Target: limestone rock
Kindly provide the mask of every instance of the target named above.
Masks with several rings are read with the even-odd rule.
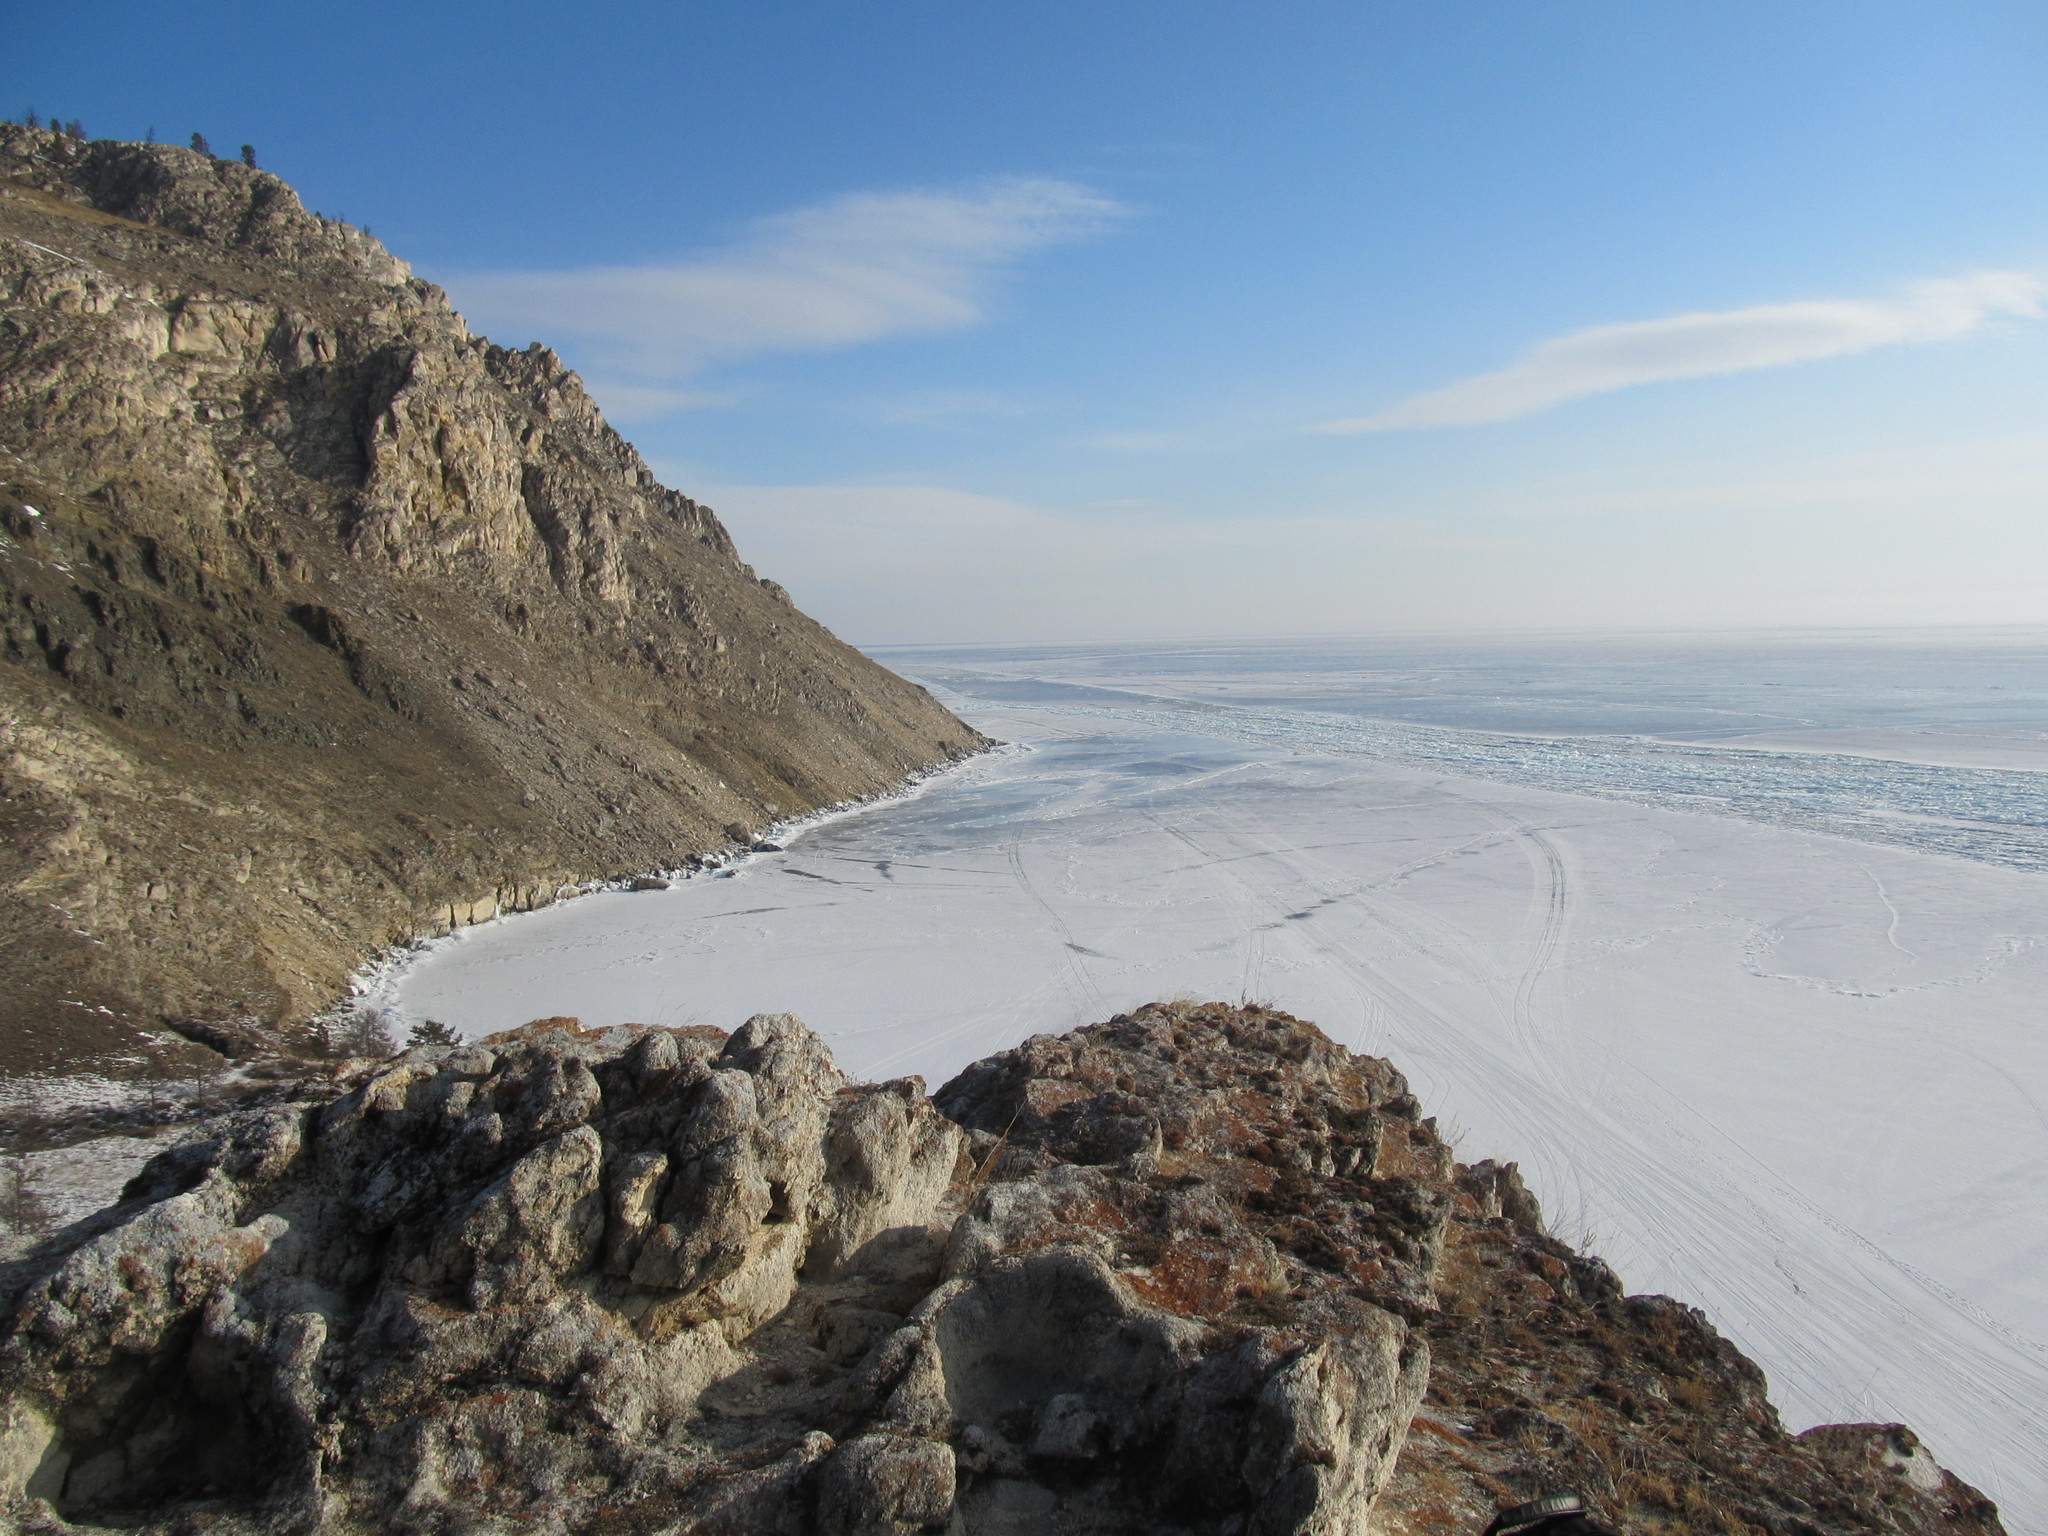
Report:
[[[46,1496],[70,1519],[126,1518],[174,1508],[230,1510],[251,1521],[376,1528],[468,1510],[480,1516],[562,1520],[592,1507],[593,1489],[675,1499],[719,1466],[689,1427],[706,1386],[739,1370],[746,1339],[788,1305],[815,1232],[880,1234],[895,1220],[922,1227],[944,1203],[963,1134],[898,1088],[849,1088],[814,1035],[787,1016],[761,1016],[721,1043],[693,1033],[539,1027],[463,1049],[412,1051],[325,1106],[244,1115],[146,1169],[105,1229],[38,1265],[16,1266],[0,1372],[14,1413],[4,1437],[11,1496]],[[828,1161],[832,1118],[865,1125],[864,1100],[889,1099],[882,1123],[906,1130],[946,1177],[834,1179]]]
[[[1478,1530],[1495,1498],[1577,1490],[1628,1531],[1754,1527],[1788,1535],[1993,1536],[1997,1514],[1898,1426],[1837,1426],[1792,1438],[1777,1427],[1756,1369],[1676,1302],[1623,1295],[1608,1270],[1545,1237],[1511,1167],[1458,1168],[1390,1065],[1343,1051],[1310,1026],[1267,1010],[1171,1004],[989,1057],[927,1101],[918,1081],[848,1085],[817,1038],[790,1016],[761,1015],[735,1031],[582,1028],[560,1019],[359,1069],[335,1097],[235,1114],[147,1165],[123,1201],[0,1273],[0,1528],[242,1534],[533,1530],[670,1536],[987,1536],[1024,1530],[1091,1536],[1343,1536]]]
[[[818,1496],[818,1530],[828,1536],[890,1536],[947,1525],[955,1504],[955,1465],[953,1452],[943,1443],[888,1434],[864,1435],[838,1447],[823,1465]]]

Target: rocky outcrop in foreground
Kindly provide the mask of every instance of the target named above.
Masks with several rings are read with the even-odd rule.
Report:
[[[119,1205],[4,1272],[0,1494],[23,1531],[111,1525],[162,1532],[1063,1533],[1476,1532],[1496,1502],[1575,1489],[1628,1531],[1993,1534],[1996,1512],[1894,1425],[1782,1431],[1757,1371],[1691,1310],[1659,1297],[1625,1298],[1606,1266],[1550,1240],[1512,1168],[1458,1166],[1393,1069],[1270,1010],[1165,1004],[981,1061],[928,1101],[919,1081],[848,1085],[817,1038],[789,1016],[758,1016],[736,1032],[545,1025],[363,1069],[338,1097],[241,1114],[148,1166]]]
[[[179,147],[117,143],[0,124],[0,1073],[147,1053],[167,1030],[241,1057],[339,994],[348,975],[376,948],[548,902],[577,882],[671,867],[795,814],[880,791],[985,744],[925,694],[840,643],[744,564],[712,511],[659,483],[552,352],[492,346],[366,233],[309,212],[275,175]]]

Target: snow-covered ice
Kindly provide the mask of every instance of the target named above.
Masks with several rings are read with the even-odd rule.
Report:
[[[31,1134],[0,1159],[0,1263],[13,1259],[43,1237],[116,1202],[123,1187],[150,1158],[191,1132],[191,1122],[208,1111],[209,1092],[225,1079],[202,1076],[183,1081],[148,1078],[117,1079],[91,1073],[37,1074],[0,1079],[0,1120],[12,1121],[15,1130],[39,1124],[46,1133],[53,1122],[94,1113],[131,1122],[129,1130],[41,1145],[42,1136]],[[28,1195],[26,1212],[11,1210],[17,1193]],[[16,1216],[29,1218],[15,1226]]]
[[[1873,690],[1813,684],[1780,714],[1702,693],[1658,720],[1626,718],[1627,679],[1540,707],[1507,678],[1438,687],[1451,706],[1378,705],[1353,671],[1226,656],[1175,660],[1132,651],[891,657],[1013,748],[977,760],[907,800],[825,822],[776,853],[657,892],[602,894],[463,932],[377,977],[371,998],[407,1021],[432,1016],[478,1033],[549,1015],[731,1026],[753,1012],[793,1010],[821,1031],[852,1073],[942,1080],[986,1052],[1171,994],[1271,1001],[1402,1067],[1466,1156],[1518,1159],[1559,1232],[1604,1254],[1633,1291],[1665,1291],[1698,1305],[1765,1368],[1788,1421],[1905,1420],[2004,1506],[2010,1530],[2048,1531],[2048,1032],[2048,756],[2026,706],[1992,719],[1945,683],[1921,688],[1908,721],[1844,704]],[[1857,734],[1849,753],[1753,749],[1766,731]],[[1942,731],[1997,744],[1991,756],[1943,752]]]
[[[0,1162],[0,1181],[12,1181],[18,1169],[40,1220],[20,1231],[0,1216],[0,1262],[8,1261],[27,1251],[37,1240],[113,1203],[122,1188],[150,1158],[174,1143],[178,1133],[171,1129],[151,1133],[97,1137],[58,1148],[19,1152]]]

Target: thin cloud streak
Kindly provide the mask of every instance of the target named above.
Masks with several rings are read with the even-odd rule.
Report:
[[[1013,176],[950,192],[853,193],[761,220],[741,240],[721,251],[671,264],[548,272],[454,273],[445,283],[462,308],[486,330],[574,338],[592,345],[607,370],[657,380],[683,378],[711,364],[766,353],[839,347],[897,334],[959,327],[978,322],[989,281],[1006,265],[1033,251],[1097,234],[1124,211],[1116,202],[1078,183]]]
[[[1585,396],[1646,384],[1776,367],[1853,354],[1902,343],[1936,341],[1963,335],[1999,316],[2041,318],[2048,280],[2030,271],[1991,271],[1915,284],[1900,301],[1820,300],[1685,314],[1652,321],[1598,326],[1540,343],[1518,363],[1411,397],[1378,414],[1326,423],[1315,430],[1344,434],[1473,425],[1518,419]]]

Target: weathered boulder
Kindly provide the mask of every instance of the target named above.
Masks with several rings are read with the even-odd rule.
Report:
[[[12,1413],[1,1439],[10,1497],[45,1498],[68,1519],[152,1518],[168,1510],[216,1507],[259,1525],[437,1523],[455,1512],[559,1521],[588,1510],[595,1489],[677,1492],[703,1480],[714,1464],[685,1428],[705,1386],[739,1368],[735,1347],[788,1304],[816,1230],[835,1244],[933,1220],[951,1182],[963,1134],[900,1087],[849,1089],[815,1036],[788,1017],[760,1016],[737,1032],[545,1029],[397,1059],[330,1104],[248,1114],[149,1166],[104,1229],[16,1271],[0,1370]],[[890,1100],[881,1122],[900,1134],[895,1179],[828,1178],[828,1142],[857,1144],[865,1100]]]
[[[955,1225],[946,1260],[952,1279],[919,1309],[933,1366],[922,1379],[943,1384],[947,1415],[916,1399],[914,1366],[888,1408],[911,1423],[964,1425],[995,1480],[967,1495],[967,1510],[1006,1500],[1001,1471],[1059,1463],[1057,1519],[1107,1529],[1238,1521],[1254,1533],[1358,1530],[1393,1465],[1427,1380],[1428,1346],[1413,1321],[1430,1310],[1434,1257],[1451,1204],[1451,1160],[1391,1066],[1347,1052],[1298,1020],[1258,1010],[1153,1008],[1060,1038],[1039,1037],[963,1072],[935,1101],[974,1133],[989,1181]]]

